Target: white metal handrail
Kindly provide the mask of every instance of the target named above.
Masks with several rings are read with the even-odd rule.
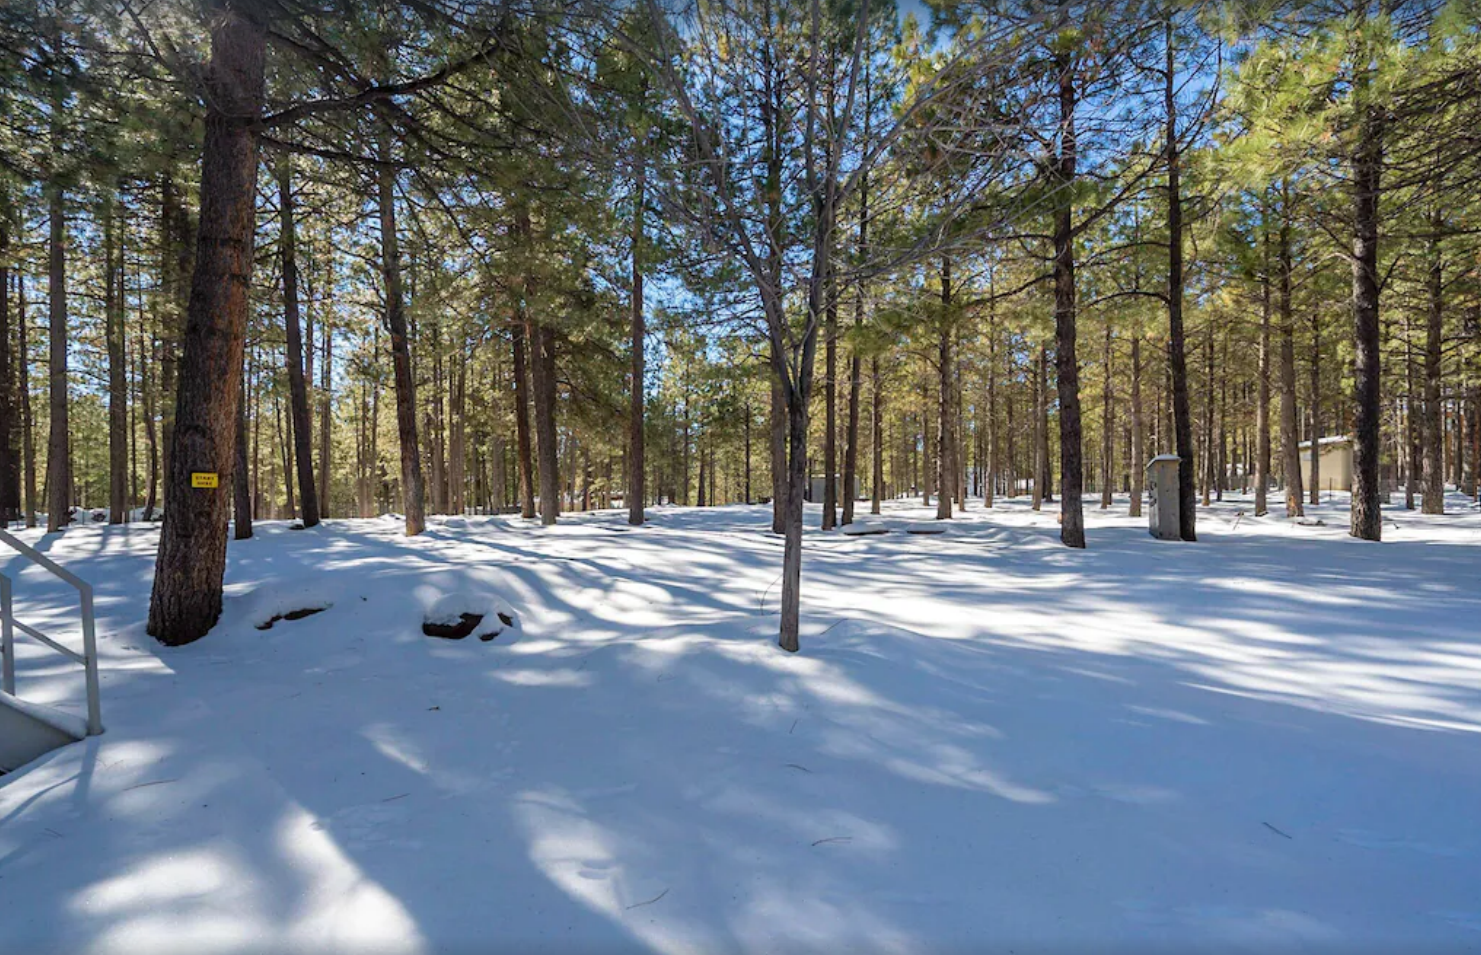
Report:
[[[13,585],[10,577],[0,573],[0,656],[4,657],[0,669],[0,688],[10,695],[15,696],[15,665],[14,630],[18,629],[49,648],[84,666],[87,700],[87,734],[91,736],[103,733],[100,711],[100,698],[92,586],[4,529],[0,527],[0,539],[25,557],[76,589],[80,597],[83,637],[83,650],[80,654],[61,644],[29,625],[15,619],[13,607]]]

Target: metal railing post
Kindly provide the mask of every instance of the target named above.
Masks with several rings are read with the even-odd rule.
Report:
[[[91,585],[84,583],[79,589],[83,628],[84,660],[87,700],[87,735],[92,736],[100,735],[103,731],[100,710],[100,694],[93,600],[93,593]]]
[[[12,621],[13,609],[12,584],[11,579],[5,575],[0,575],[0,655],[3,655],[2,674],[0,674],[0,687],[6,694],[15,695],[15,669],[14,638]]]
[[[0,676],[0,684],[6,693],[15,695],[14,627],[19,626],[26,633],[60,653],[83,663],[85,673],[87,700],[87,735],[100,735],[103,731],[100,710],[100,692],[96,643],[93,591],[90,584],[10,533],[0,524],[0,542],[7,544],[26,558],[77,590],[81,606],[84,651],[80,656],[33,628],[14,620],[12,579],[0,573],[0,647],[3,651],[3,672]]]

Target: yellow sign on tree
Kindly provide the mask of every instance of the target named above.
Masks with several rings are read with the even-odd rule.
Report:
[[[218,474],[213,472],[192,472],[191,477],[191,484],[193,488],[202,488],[213,489],[219,487],[219,481]]]

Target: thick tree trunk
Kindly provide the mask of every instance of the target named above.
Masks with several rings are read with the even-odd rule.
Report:
[[[936,516],[938,520],[951,518],[957,472],[955,460],[953,389],[952,372],[955,367],[952,336],[952,293],[951,262],[949,257],[943,257],[941,265],[941,325],[938,331],[937,366],[938,378],[937,398],[936,463],[937,507]]]
[[[1169,358],[1172,381],[1172,397],[1175,447],[1179,459],[1179,528],[1182,541],[1196,541],[1196,522],[1195,469],[1186,358],[1186,341],[1183,314],[1184,292],[1182,203],[1180,185],[1180,149],[1178,141],[1175,92],[1176,84],[1172,20],[1168,19],[1165,30],[1166,48],[1164,99],[1165,108],[1169,246],[1168,303],[1169,331]]]
[[[1143,480],[1145,451],[1144,446],[1144,429],[1141,386],[1142,371],[1141,360],[1141,335],[1139,330],[1132,338],[1131,347],[1132,374],[1131,379],[1131,459],[1129,471],[1130,489],[1129,516],[1139,518],[1142,514]]]
[[[1111,320],[1107,317],[1104,340],[1103,357],[1104,382],[1103,387],[1103,422],[1101,456],[1101,509],[1109,509],[1113,502],[1114,436],[1114,401],[1112,384],[1113,370],[1113,353],[1112,348],[1113,336]]]
[[[1280,420],[1286,518],[1304,516],[1300,468],[1294,348],[1294,318],[1292,312],[1292,272],[1290,191],[1287,183],[1283,182],[1281,211],[1282,219],[1278,234],[1277,260],[1278,274],[1278,309],[1280,340]]]
[[[787,430],[789,419],[785,388],[778,374],[771,375],[771,395],[769,421],[773,506],[772,532],[785,535],[786,529],[787,501],[790,490],[790,479],[788,475],[788,447]],[[774,364],[781,359],[773,357]]]
[[[834,282],[830,248],[829,263],[825,267],[827,278],[825,288],[825,373],[826,379],[824,441],[824,484],[821,520],[821,528],[825,530],[833,529],[837,523],[837,356],[838,321],[837,312],[837,290]]]
[[[390,162],[391,142],[389,131],[383,130],[380,135],[380,154],[382,163],[377,171],[377,201],[380,224],[381,266],[385,303],[385,325],[390,333],[406,536],[419,535],[425,528],[425,496],[416,413],[415,380],[412,371],[408,328],[403,295],[402,277],[395,207],[395,170]]]
[[[795,653],[799,648],[801,547],[803,524],[803,505],[807,482],[807,398],[799,395],[795,400],[787,401],[788,431],[788,459],[784,533],[785,537],[779,645],[784,650]]]
[[[1353,484],[1350,535],[1370,541],[1380,541],[1382,523],[1379,466],[1380,453],[1381,349],[1379,318],[1380,278],[1378,272],[1379,204],[1383,158],[1383,123],[1378,107],[1363,105],[1351,170],[1354,197],[1352,273],[1355,351]],[[1366,101],[1366,82],[1354,96],[1362,103]]]
[[[47,184],[49,233],[48,252],[49,336],[49,408],[50,424],[47,454],[47,533],[59,531],[70,522],[71,476],[68,419],[69,406],[67,388],[68,349],[65,246],[65,199],[62,187],[57,181]]]
[[[1216,478],[1215,409],[1215,355],[1213,329],[1210,325],[1205,338],[1205,389],[1204,412],[1204,439],[1202,503],[1207,508],[1211,504],[1212,493]]]
[[[466,464],[467,460],[466,431],[466,393],[467,369],[472,360],[465,337],[460,333],[459,337],[456,368],[452,370],[449,399],[450,403],[449,425],[448,478],[450,501],[450,511],[455,514],[464,514],[466,507]]]
[[[531,519],[536,517],[532,443],[529,410],[529,360],[526,339],[526,324],[521,317],[517,317],[511,328],[513,370],[515,387],[516,448],[521,514],[522,518]]]
[[[238,410],[235,423],[233,487],[233,522],[234,538],[239,540],[253,538],[252,499],[248,470],[249,466],[248,451],[246,406],[247,402],[245,375],[242,386],[239,390]]]
[[[21,516],[21,455],[17,440],[20,431],[17,412],[19,389],[12,344],[13,331],[10,319],[10,299],[11,273],[9,266],[10,246],[9,236],[10,212],[8,205],[0,205],[0,527]]]
[[[25,523],[26,528],[36,528],[38,506],[36,480],[36,464],[34,440],[34,419],[31,401],[31,381],[29,373],[30,342],[24,278],[17,282],[18,368],[18,383],[22,437],[22,458]]]
[[[1057,56],[1059,79],[1059,112],[1061,139],[1056,175],[1060,191],[1054,218],[1054,298],[1057,390],[1059,399],[1059,420],[1061,471],[1061,499],[1060,538],[1066,546],[1080,548],[1086,547],[1081,496],[1084,476],[1082,452],[1081,418],[1076,341],[1076,300],[1072,186],[1077,174],[1077,147],[1075,127],[1076,94],[1073,55],[1065,51]]]
[[[556,523],[560,510],[560,491],[558,441],[555,417],[556,393],[556,373],[554,332],[548,327],[532,323],[529,330],[537,451],[539,458],[539,504],[541,523],[546,526]]]
[[[1309,490],[1309,504],[1320,505],[1321,474],[1320,459],[1320,440],[1322,436],[1321,402],[1320,389],[1320,372],[1321,366],[1319,310],[1313,309],[1311,321],[1312,341],[1310,364],[1310,400],[1311,482]]]
[[[229,511],[228,489],[234,469],[234,446],[242,383],[242,361],[252,260],[258,144],[253,122],[262,111],[266,29],[237,7],[222,4],[213,19],[211,59],[205,72],[209,92],[201,170],[199,244],[188,309],[176,411],[176,431],[167,487],[169,513],[162,529],[148,620],[148,632],[167,645],[185,644],[206,634],[221,612]],[[212,488],[192,487],[194,472],[215,472],[229,479]]]
[[[323,355],[321,384],[320,419],[318,432],[319,444],[319,472],[316,488],[319,495],[320,517],[329,517],[330,486],[332,458],[331,431],[333,394],[332,389],[333,329],[330,320],[333,306],[326,303],[325,312],[321,322]],[[332,283],[326,283],[325,296],[332,295]]]
[[[629,422],[627,499],[629,524],[635,526],[643,524],[645,519],[644,508],[646,490],[645,473],[646,465],[644,423],[645,344],[646,328],[644,309],[644,273],[643,269],[646,166],[640,154],[634,183],[630,320],[631,371],[629,387]]]
[[[285,153],[279,156],[275,165],[280,217],[279,247],[282,277],[286,339],[286,359],[289,384],[294,455],[302,520],[305,529],[318,525],[320,517],[313,465],[311,421],[304,366],[304,350],[300,319],[294,202],[291,179],[291,158]]]
[[[998,337],[994,305],[990,299],[987,332],[989,349],[985,377],[986,402],[985,439],[985,472],[982,479],[984,507],[994,507],[996,486],[1000,466],[998,449],[997,408],[997,343]]]
[[[1426,343],[1424,359],[1424,392],[1422,434],[1423,456],[1423,479],[1422,514],[1444,514],[1444,465],[1443,408],[1441,395],[1443,332],[1443,269],[1437,242],[1431,252],[1431,262],[1428,280],[1428,306],[1426,320]]]
[[[850,355],[849,368],[849,409],[848,413],[842,487],[842,524],[853,524],[857,487],[857,479],[861,378],[861,359],[856,349]],[[862,315],[856,315],[856,326],[862,319]]]
[[[1036,355],[1031,357],[1032,395],[1032,431],[1033,447],[1031,460],[1033,480],[1031,495],[1031,510],[1040,511],[1045,498],[1046,476],[1048,471],[1046,414],[1046,380],[1044,372],[1045,357],[1044,348],[1040,345]]]
[[[1263,265],[1261,279],[1262,284],[1261,317],[1258,356],[1256,418],[1256,436],[1254,510],[1256,516],[1264,516],[1268,511],[1268,492],[1271,458],[1270,435],[1270,331],[1271,303],[1268,206],[1263,224],[1262,253]]]
[[[881,514],[884,478],[884,440],[882,384],[879,357],[874,355],[871,359],[871,416],[871,431],[873,458],[873,467],[871,495],[871,514]]]
[[[108,359],[109,479],[109,524],[121,524],[127,521],[128,422],[127,399],[127,370],[125,353],[122,278],[122,251],[119,241],[115,197],[109,196],[105,201],[103,212],[105,291],[105,336]]]

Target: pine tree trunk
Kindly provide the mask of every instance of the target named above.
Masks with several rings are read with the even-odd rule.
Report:
[[[753,412],[748,398],[744,406],[743,431],[744,461],[743,484],[744,504],[752,505],[752,434]]]
[[[47,533],[59,531],[70,522],[71,474],[69,448],[67,380],[68,348],[65,255],[64,195],[59,183],[47,186],[49,201],[48,284],[49,306],[49,408],[50,424],[47,454]]]
[[[321,322],[323,355],[321,385],[319,440],[319,473],[316,488],[319,494],[320,517],[329,517],[330,487],[332,456],[331,431],[332,413],[332,387],[333,331],[330,321],[333,306],[326,304],[325,313]],[[326,283],[325,296],[332,295],[333,283]]]
[[[834,283],[830,249],[829,264],[826,268],[825,345],[825,374],[826,378],[825,401],[824,449],[824,483],[821,522],[821,528],[825,530],[833,529],[837,523],[837,341],[838,334],[837,291]]]
[[[1291,221],[1289,183],[1282,181],[1282,219],[1278,234],[1277,260],[1278,274],[1278,309],[1280,340],[1280,425],[1285,492],[1286,518],[1304,516],[1300,468],[1294,349],[1294,318],[1292,312],[1292,255],[1290,243]]]
[[[937,351],[937,386],[936,471],[937,503],[936,520],[951,519],[955,488],[956,474],[953,427],[955,416],[952,399],[954,394],[951,377],[955,364],[952,345],[951,316],[952,306],[951,263],[949,257],[943,257],[941,265],[941,312]]]
[[[289,382],[294,459],[299,492],[298,498],[304,528],[310,528],[319,524],[320,518],[313,465],[311,423],[304,364],[304,349],[300,318],[294,201],[291,179],[291,158],[286,152],[279,156],[275,165],[280,217],[279,247],[283,287],[287,370]]]
[[[30,343],[24,277],[18,277],[17,288],[18,362],[18,385],[22,434],[22,466],[23,470],[25,527],[36,528],[38,507],[36,481],[36,463],[34,441],[34,420],[31,399],[31,381],[29,373]]]
[[[544,325],[532,324],[529,331],[531,346],[532,385],[539,468],[539,504],[541,524],[554,525],[560,512],[560,488],[557,428],[555,418],[556,390],[556,366],[554,352],[555,344],[553,331]]]
[[[109,478],[109,524],[121,524],[127,521],[127,472],[128,468],[127,415],[127,372],[124,341],[121,277],[122,250],[119,246],[115,198],[110,195],[104,202],[103,214],[105,289],[105,336],[108,361]]]
[[[1254,513],[1256,517],[1268,514],[1268,490],[1271,460],[1270,433],[1270,333],[1271,303],[1268,207],[1262,227],[1261,322],[1258,355],[1256,418],[1255,493]]]
[[[877,515],[881,513],[884,481],[884,434],[882,382],[878,355],[871,358],[872,425],[871,430],[873,457],[873,470],[871,494],[871,514]]]
[[[629,430],[627,487],[625,493],[628,510],[628,524],[635,526],[643,525],[646,488],[645,475],[646,464],[644,423],[645,381],[645,350],[646,328],[644,309],[644,273],[643,268],[646,167],[640,154],[634,183],[630,320],[631,371],[629,386]]]
[[[1108,315],[1106,322],[1103,355],[1104,382],[1103,387],[1103,426],[1101,456],[1101,509],[1109,509],[1113,502],[1114,438],[1113,422],[1114,412],[1112,383],[1113,363],[1112,345],[1113,337],[1111,322]]]
[[[20,484],[20,451],[17,440],[19,430],[16,410],[18,402],[17,376],[12,345],[13,333],[10,318],[10,298],[11,272],[9,267],[10,245],[9,237],[10,211],[8,204],[0,205],[0,527],[21,516]]]
[[[1379,204],[1383,158],[1383,121],[1378,107],[1366,105],[1368,83],[1363,78],[1353,96],[1361,105],[1357,140],[1352,158],[1353,214],[1354,229],[1352,262],[1355,364],[1354,406],[1354,474],[1350,527],[1351,536],[1375,542],[1381,539],[1380,451],[1381,349],[1379,318],[1380,277],[1378,272]]]
[[[1033,448],[1032,457],[1033,483],[1031,495],[1031,508],[1039,512],[1045,499],[1045,475],[1048,469],[1047,457],[1046,398],[1045,392],[1047,386],[1044,370],[1045,354],[1041,345],[1031,360],[1033,419],[1032,428]]]
[[[176,412],[176,433],[168,480],[169,513],[162,528],[147,631],[167,646],[189,643],[207,633],[221,612],[229,511],[228,489],[233,471],[252,260],[258,142],[251,120],[262,111],[266,30],[237,7],[221,5],[213,18],[211,58],[205,73],[208,90],[201,172],[199,245],[187,317]],[[228,479],[214,488],[192,488],[192,472],[218,472]]]
[[[1310,401],[1311,481],[1309,492],[1309,504],[1320,505],[1321,469],[1320,440],[1322,436],[1320,381],[1320,371],[1321,365],[1319,311],[1313,310],[1311,319],[1312,329],[1312,343],[1310,363]]]
[[[246,378],[244,374],[242,387],[239,391],[238,411],[235,424],[235,447],[233,481],[233,519],[234,539],[248,539],[253,536],[252,499],[248,470],[249,468],[246,407],[247,403]]]
[[[787,429],[790,422],[784,386],[778,374],[772,373],[771,378],[771,395],[769,421],[772,485],[772,532],[778,534],[786,534],[787,498],[790,492],[790,481],[788,469],[788,444]],[[774,357],[773,362],[780,360]]]
[[[401,267],[395,208],[395,171],[391,163],[391,141],[389,131],[382,129],[379,141],[381,164],[377,171],[377,201],[380,225],[381,265],[385,305],[385,324],[390,333],[406,536],[416,536],[425,530],[425,497],[416,414],[417,405],[403,293]]]
[[[448,477],[451,513],[463,514],[466,509],[467,460],[466,403],[467,369],[472,360],[466,339],[460,332],[457,367],[452,372],[450,391],[450,427]]]
[[[1165,28],[1166,54],[1164,95],[1166,130],[1169,254],[1168,297],[1169,332],[1169,358],[1172,381],[1173,428],[1176,452],[1179,458],[1179,522],[1181,539],[1189,542],[1196,541],[1196,524],[1195,467],[1186,359],[1186,341],[1183,314],[1184,294],[1183,247],[1183,213],[1180,185],[1180,150],[1178,140],[1175,92],[1176,83],[1172,21],[1169,17]]]
[[[522,518],[531,519],[536,517],[532,444],[529,411],[529,360],[526,338],[526,324],[522,317],[517,316],[511,328],[513,373],[515,387],[516,449],[521,511]]]
[[[998,337],[994,303],[991,298],[992,290],[990,285],[989,292],[990,298],[987,330],[988,342],[988,356],[985,374],[986,398],[985,441],[986,469],[982,479],[984,507],[990,508],[994,507],[995,486],[999,472],[997,433],[997,347]]]
[[[1215,390],[1214,392],[1215,366],[1214,336],[1211,324],[1205,338],[1205,379],[1203,472],[1202,503],[1204,507],[1210,506],[1216,471],[1215,436],[1214,432]]]
[[[1422,514],[1444,514],[1444,466],[1443,409],[1441,393],[1443,334],[1443,269],[1437,241],[1431,251],[1431,261],[1428,279],[1428,306],[1426,318],[1426,345],[1424,359],[1424,392],[1422,434],[1423,456],[1423,481]]]
[[[1129,471],[1130,485],[1129,517],[1140,517],[1142,513],[1143,481],[1145,451],[1141,383],[1142,374],[1141,357],[1141,334],[1139,329],[1132,339],[1131,348],[1132,373],[1131,380],[1131,459]]]
[[[1059,191],[1054,218],[1054,299],[1057,391],[1059,399],[1059,419],[1061,474],[1061,501],[1060,538],[1067,547],[1081,548],[1086,546],[1081,498],[1083,481],[1082,429],[1076,347],[1076,300],[1072,184],[1077,176],[1076,108],[1075,69],[1072,54],[1063,52],[1056,55],[1056,67],[1059,74],[1059,112],[1061,139],[1056,175]]]

